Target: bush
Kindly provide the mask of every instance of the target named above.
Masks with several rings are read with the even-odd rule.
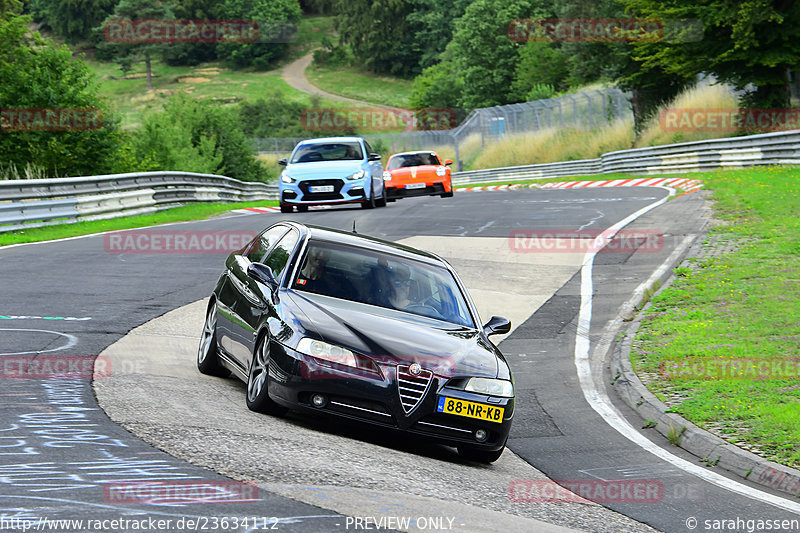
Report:
[[[71,109],[92,110],[101,116],[96,129],[86,129],[87,123],[75,122],[72,131],[46,131],[34,124],[32,129],[4,131],[0,137],[0,164],[7,168],[26,169],[36,167],[49,176],[74,176],[111,173],[118,169],[118,152],[125,138],[118,128],[118,119],[111,109],[97,96],[97,84],[83,59],[73,59],[71,51],[65,46],[60,46],[29,30],[30,17],[14,17],[0,21],[0,96],[3,108],[9,112],[31,108],[46,110]],[[67,116],[57,111],[60,116]]]
[[[135,149],[140,161],[146,162],[149,170],[175,170],[219,174],[246,181],[267,181],[270,177],[264,167],[259,164],[252,148],[240,125],[237,114],[231,109],[213,106],[204,102],[192,100],[180,93],[168,100],[163,111],[156,112],[145,118],[141,129],[135,139]]]

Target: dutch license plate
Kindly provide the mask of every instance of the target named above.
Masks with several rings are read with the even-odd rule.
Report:
[[[406,184],[405,187],[407,189],[418,189],[425,188],[427,184],[423,183],[409,183],[411,184]]]
[[[309,192],[314,193],[320,193],[333,192],[334,190],[334,186],[332,185],[323,185],[319,186],[312,186],[309,188]]]
[[[504,408],[471,402],[447,397],[439,397],[437,409],[438,412],[473,418],[499,423],[503,423],[503,418]]]

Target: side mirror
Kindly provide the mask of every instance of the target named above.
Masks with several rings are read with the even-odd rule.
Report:
[[[269,266],[262,264],[264,263],[253,262],[248,265],[247,270],[247,275],[253,279],[267,286],[273,291],[278,288],[278,281],[274,274]]]
[[[287,166],[288,162],[286,158],[282,158],[278,160],[278,164],[282,166]]]
[[[449,165],[453,164],[453,161],[449,159],[447,159],[446,161],[445,159],[444,165]]]
[[[498,334],[505,334],[509,332],[511,328],[511,324],[510,320],[504,317],[496,316],[492,316],[489,320],[483,327],[484,333],[488,336]]]
[[[381,155],[376,153],[370,153],[368,157],[368,161],[377,161],[381,160]]]

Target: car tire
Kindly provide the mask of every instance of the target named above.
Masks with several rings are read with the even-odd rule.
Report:
[[[246,394],[246,403],[248,408],[253,411],[278,416],[285,414],[287,409],[279,405],[269,398],[268,390],[269,376],[269,366],[270,362],[268,337],[264,334],[257,344],[249,367]]]
[[[500,449],[496,451],[487,451],[461,446],[457,447],[458,453],[461,458],[472,461],[482,463],[492,463],[499,459],[505,449],[505,442]]]
[[[297,207],[297,211],[300,212],[306,212],[309,210],[309,206],[307,205],[298,205]]]
[[[379,207],[386,207],[387,203],[387,199],[385,186],[384,185],[382,192],[381,198],[377,201],[376,206]]]
[[[282,204],[281,203],[280,208],[281,213],[290,213],[293,211],[293,207],[290,205],[286,205]]]
[[[371,191],[370,199],[366,199],[361,203],[361,207],[365,209],[370,209],[374,208],[376,204],[375,201],[374,191]]]
[[[199,371],[204,374],[220,377],[227,377],[230,373],[227,369],[222,366],[219,360],[216,339],[216,304],[212,301],[207,311],[197,356],[197,366]]]

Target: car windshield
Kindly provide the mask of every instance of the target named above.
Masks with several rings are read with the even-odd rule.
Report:
[[[419,166],[426,165],[439,165],[441,164],[433,153],[419,153],[415,154],[402,154],[393,156],[387,164],[387,170],[393,170],[398,168]]]
[[[381,253],[364,248],[311,240],[308,246],[297,276],[293,281],[292,288],[300,291],[311,292],[391,309],[395,309],[472,328],[476,327],[460,288],[450,271],[443,266],[433,265],[394,255]]]
[[[310,143],[299,146],[294,153],[291,162],[292,164],[299,163],[326,161],[355,160],[363,160],[363,152],[359,142],[353,141],[351,142],[340,142]]]

